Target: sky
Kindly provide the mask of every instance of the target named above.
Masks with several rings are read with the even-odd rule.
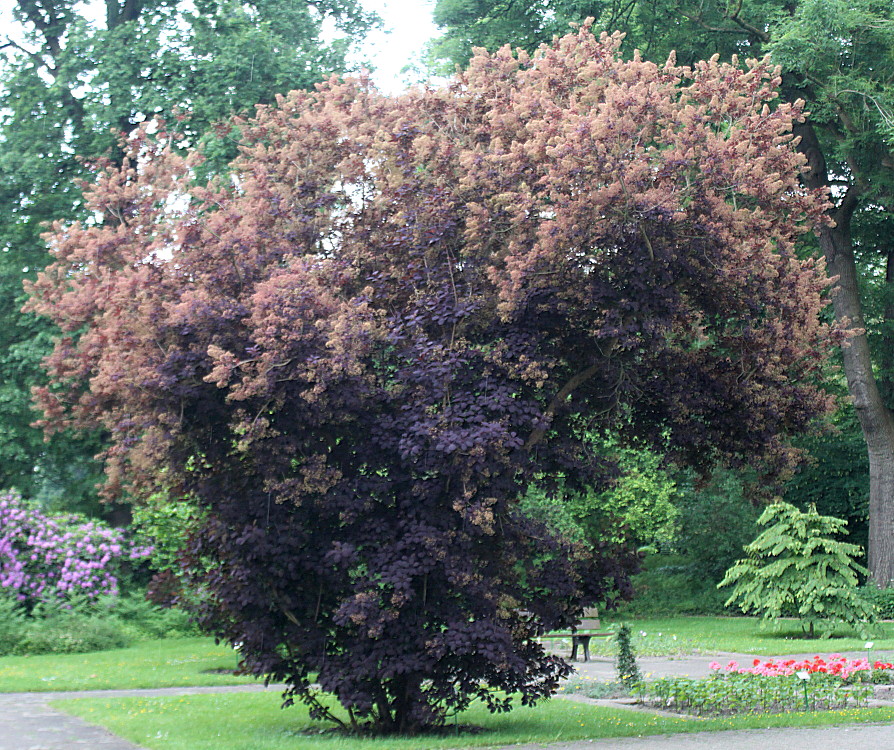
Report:
[[[391,33],[377,32],[371,35],[362,48],[362,56],[368,57],[376,66],[373,78],[377,86],[383,91],[394,93],[404,87],[405,81],[400,74],[400,69],[418,57],[427,41],[437,34],[437,28],[432,21],[433,0],[363,0],[364,7],[377,12],[383,18],[386,29],[391,29]]]

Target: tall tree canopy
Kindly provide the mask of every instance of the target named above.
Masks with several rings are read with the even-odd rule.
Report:
[[[118,140],[140,122],[160,115],[170,119],[177,110],[190,115],[183,127],[190,142],[210,137],[209,124],[260,103],[272,103],[276,93],[314,85],[323,75],[344,69],[348,45],[375,21],[353,0],[256,0],[248,3],[210,0],[189,3],[172,0],[106,0],[85,5],[73,0],[19,0],[12,10],[18,24],[0,44],[2,63],[0,74],[0,380],[0,487],[15,486],[29,495],[63,492],[69,497],[90,494],[99,476],[90,459],[101,444],[60,435],[45,445],[39,430],[31,429],[30,387],[40,381],[39,360],[50,348],[48,328],[30,316],[21,316],[23,278],[30,278],[50,261],[39,235],[44,222],[83,217],[85,208],[73,179],[83,173],[83,163],[109,153],[119,160]],[[224,163],[236,153],[231,143],[218,138],[216,163]],[[342,37],[324,43],[322,29],[331,22]]]
[[[494,711],[506,708],[513,692],[529,703],[551,692],[571,667],[544,652],[534,636],[567,624],[623,578],[623,556],[612,550],[569,545],[517,512],[517,500],[532,487],[600,488],[614,468],[590,456],[588,436],[605,432],[669,449],[693,464],[716,455],[781,468],[790,457],[783,437],[830,408],[830,399],[814,384],[831,344],[843,334],[820,320],[827,283],[822,260],[797,258],[795,242],[810,227],[825,220],[825,198],[800,186],[791,129],[801,106],[767,106],[776,99],[777,71],[759,62],[745,70],[711,61],[689,68],[618,58],[619,37],[596,38],[585,28],[534,55],[480,54],[451,86],[388,99],[364,81],[329,82],[314,93],[293,93],[239,126],[243,145],[227,179],[196,187],[197,156],[183,160],[172,149],[176,136],[133,140],[123,169],[103,169],[85,195],[90,209],[118,221],[58,226],[50,240],[55,261],[32,286],[34,310],[52,317],[64,332],[47,364],[55,386],[40,393],[49,424],[105,425],[115,440],[108,454],[108,492],[165,481],[210,511],[194,553],[215,559],[205,623],[241,647],[248,670],[281,679],[324,715],[310,686],[310,674],[349,710],[350,721],[385,731],[413,731],[480,696]]]
[[[669,2],[578,0],[545,0],[522,4],[500,0],[437,0],[434,17],[446,32],[433,46],[433,55],[464,65],[476,44],[492,49],[507,43],[529,48],[589,16],[596,18],[596,28],[627,33],[627,47],[661,59],[674,49],[680,61],[691,62],[719,53],[724,60],[735,54],[758,57],[768,53],[783,68],[783,97],[790,102],[805,98],[810,118],[796,129],[802,140],[799,147],[811,166],[804,176],[807,187],[831,187],[835,201],[828,214],[836,224],[824,226],[817,236],[831,276],[839,278],[834,302],[837,319],[869,334],[855,336],[842,353],[845,376],[867,449],[869,472],[869,567],[873,578],[880,586],[894,583],[894,397],[894,197],[894,20],[888,0],[785,0],[688,0]]]

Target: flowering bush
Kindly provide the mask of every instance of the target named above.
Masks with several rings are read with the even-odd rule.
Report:
[[[117,595],[119,574],[124,563],[148,558],[152,548],[130,544],[122,530],[111,528],[101,522],[74,515],[46,515],[14,493],[0,494],[0,589],[11,594],[30,611],[40,601],[78,598],[92,600],[102,595]]]

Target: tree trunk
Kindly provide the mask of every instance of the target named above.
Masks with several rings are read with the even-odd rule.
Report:
[[[848,321],[849,327],[862,330],[843,347],[843,365],[849,392],[860,423],[868,454],[870,470],[870,483],[868,565],[872,581],[881,588],[894,584],[894,418],[882,399],[872,365],[860,300],[851,230],[851,218],[859,202],[859,188],[852,184],[838,206],[829,213],[837,225],[823,228],[819,233],[819,242],[825,257],[830,276],[838,278],[832,293],[833,310],[838,321]],[[802,138],[798,148],[807,157],[809,169],[804,178],[808,187],[821,188],[829,185],[826,166],[813,125],[808,122],[796,127],[795,132]]]

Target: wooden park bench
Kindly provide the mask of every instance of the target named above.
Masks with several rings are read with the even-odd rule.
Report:
[[[589,646],[591,638],[601,638],[614,636],[615,632],[602,630],[597,611],[593,609],[585,609],[580,624],[568,631],[557,631],[544,634],[541,639],[571,638],[572,646],[570,660],[574,661],[577,657],[578,646],[582,646],[585,663],[589,658]]]

